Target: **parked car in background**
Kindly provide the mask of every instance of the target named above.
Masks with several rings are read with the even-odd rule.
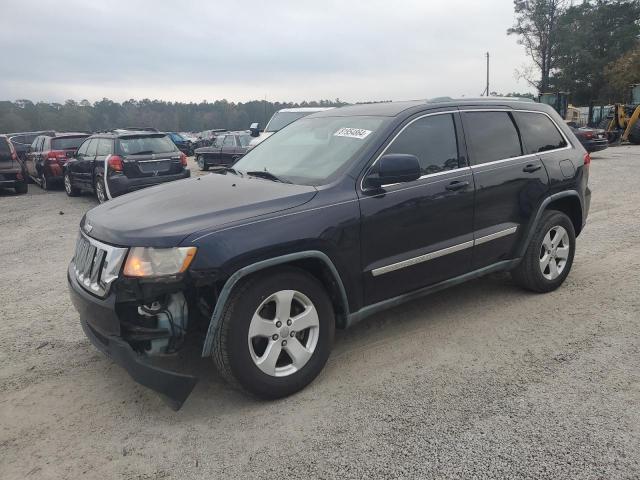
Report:
[[[22,160],[26,160],[26,155],[30,146],[31,146],[36,137],[40,135],[53,135],[56,133],[53,131],[38,131],[34,132],[29,132],[11,133],[6,135],[12,143],[15,149],[17,154]]]
[[[76,252],[67,270],[71,296],[84,331],[93,344],[129,372],[135,380],[163,394],[178,409],[194,387],[197,378],[165,369],[153,362],[188,345],[199,345],[203,357],[212,359],[223,378],[262,398],[279,398],[301,390],[319,374],[329,357],[336,328],[346,328],[376,312],[493,272],[510,271],[515,283],[538,294],[558,289],[569,275],[576,250],[576,238],[584,229],[592,196],[588,186],[590,157],[559,115],[548,105],[488,98],[483,100],[419,101],[350,106],[300,119],[240,159],[231,170],[159,188],[92,209],[82,218]],[[94,268],[105,258],[111,259],[102,270]]]
[[[608,141],[607,132],[603,129],[598,129],[586,127],[580,127],[573,122],[567,122],[569,127],[584,147],[589,152],[594,152],[603,150],[607,148],[609,144]]]
[[[81,143],[91,134],[87,133],[59,133],[51,132],[51,133],[40,135],[35,138],[27,153],[25,163],[28,175],[35,182],[40,185],[41,189],[47,190],[56,185],[62,185],[63,177],[63,169],[68,159],[74,155]]]
[[[14,188],[15,192],[20,194],[27,193],[28,187],[26,172],[22,159],[18,156],[14,146],[7,136],[0,134],[0,188]]]
[[[190,177],[190,171],[187,167],[187,158],[164,133],[148,131],[120,130],[95,134],[86,139],[79,148],[75,156],[66,163],[64,170],[64,185],[67,195],[75,196],[84,191],[94,192],[100,203],[132,191],[159,184]]]
[[[207,171],[210,167],[223,166],[231,166],[241,157],[245,154],[252,137],[245,131],[237,131],[217,136],[211,146],[196,149],[194,153],[196,161],[200,169]]]
[[[173,142],[178,148],[179,150],[189,156],[193,154],[193,145],[191,141],[185,138],[180,134],[176,132],[165,132],[166,134]]]
[[[302,107],[300,108],[286,108],[275,112],[267,124],[263,132],[260,132],[260,128],[259,124],[252,124],[250,131],[253,138],[250,143],[249,148],[250,149],[263,141],[276,132],[295,121],[313,113],[319,112],[331,109],[335,107]]]
[[[194,145],[194,149],[212,145],[216,137],[228,131],[229,130],[223,129],[212,129],[208,130],[205,130],[197,134],[198,138]]]

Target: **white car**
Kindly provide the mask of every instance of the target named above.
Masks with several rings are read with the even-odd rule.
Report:
[[[249,149],[254,147],[276,132],[297,120],[311,114],[331,109],[335,107],[301,107],[299,108],[286,108],[275,112],[267,124],[264,131],[260,133],[258,124],[252,124],[251,128],[252,136],[254,137],[249,144]]]

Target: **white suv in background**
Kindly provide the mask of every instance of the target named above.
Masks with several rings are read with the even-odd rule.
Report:
[[[334,108],[335,107],[301,107],[299,108],[286,108],[275,112],[267,124],[263,132],[259,132],[259,124],[255,123],[251,125],[250,131],[252,136],[254,137],[249,144],[248,149],[251,149],[276,132],[297,120],[310,114],[327,110]]]

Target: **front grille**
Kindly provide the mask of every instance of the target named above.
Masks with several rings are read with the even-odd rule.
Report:
[[[87,291],[99,297],[103,297],[107,295],[112,282],[118,277],[122,263],[127,252],[127,248],[121,248],[115,247],[105,244],[87,236],[81,232],[76,245],[76,250],[72,262],[74,272],[78,283]]]

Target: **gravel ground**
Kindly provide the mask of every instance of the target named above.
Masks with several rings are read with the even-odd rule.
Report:
[[[594,155],[591,167],[592,205],[587,228],[579,239],[573,270],[562,288],[545,296],[526,293],[515,287],[506,274],[481,279],[379,314],[347,331],[337,332],[336,347],[324,372],[306,390],[281,401],[261,402],[227,389],[208,360],[194,361],[202,379],[180,412],[172,412],[154,393],[134,383],[125,372],[95,350],[84,337],[66,291],[66,267],[73,251],[79,219],[96,201],[87,196],[70,200],[62,191],[45,193],[33,184],[25,197],[0,192],[0,387],[0,475],[2,479],[120,478],[124,479],[267,478],[517,478],[635,479],[640,477],[640,263],[640,147],[616,147]]]

